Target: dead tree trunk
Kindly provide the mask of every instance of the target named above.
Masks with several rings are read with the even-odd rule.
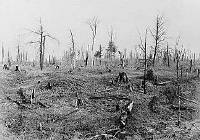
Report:
[[[167,66],[170,67],[170,63],[169,52],[169,47],[167,42]]]
[[[190,62],[190,66],[189,69],[191,73],[192,69],[193,64],[191,63],[193,63],[191,58]]]
[[[141,42],[139,46],[142,51],[143,51],[144,55],[144,61],[145,59],[144,64],[144,68],[145,66],[144,71],[144,77],[142,82],[142,86],[144,90],[144,94],[146,94],[146,73],[147,69],[146,71],[147,67],[147,28],[146,30],[144,44],[143,43],[142,37],[140,35],[140,42]]]
[[[39,42],[39,63],[41,71],[43,69],[44,59],[45,44],[45,40],[46,38],[44,37],[47,37],[57,41],[59,45],[59,41],[55,38],[53,37],[48,33],[44,31],[43,26],[40,18],[40,27],[39,31],[34,31],[30,30],[31,32],[39,36],[40,37],[39,41],[32,41],[28,43],[34,44],[32,43],[36,43],[38,44]]]
[[[40,26],[40,50],[39,48],[40,52],[39,50],[40,54],[40,68],[42,71],[43,67],[43,28],[41,24]],[[41,21],[39,22],[41,23]]]
[[[20,60],[20,48],[18,43],[17,50],[17,62],[21,61]]]
[[[88,63],[88,57],[89,59],[88,52],[86,50],[86,56],[85,63],[85,67],[87,67]]]
[[[100,53],[99,60],[100,65],[101,65],[101,61],[102,53],[102,46],[100,45],[99,49]]]
[[[70,29],[70,33],[72,45],[72,49],[70,50],[72,50],[71,57],[72,61],[71,62],[72,68],[73,70],[76,66],[76,57],[75,48],[74,37],[72,32]]]
[[[156,22],[156,26],[154,30],[153,28],[154,32],[151,32],[152,35],[155,41],[154,51],[153,60],[153,66],[155,66],[155,62],[157,54],[157,52],[160,46],[165,39],[166,37],[165,38],[166,34],[166,31],[163,18],[162,16],[157,15]]]
[[[28,60],[28,53],[26,52],[25,59],[26,63]]]
[[[51,56],[49,54],[49,61],[48,59],[50,65],[51,63]]]
[[[155,65],[155,61],[158,47],[158,35],[159,21],[157,16],[156,30],[155,41],[154,55],[153,58],[153,67]]]
[[[196,60],[195,56],[195,52],[194,54],[194,58],[193,65],[195,69],[195,58]]]
[[[43,40],[42,45],[43,45],[42,56],[42,64],[43,62],[42,66],[44,64],[45,54],[45,46],[46,36],[43,36]]]
[[[181,104],[180,95],[180,91],[179,87],[180,89],[179,84],[179,55],[177,51],[176,56],[177,54],[176,58],[177,62],[176,64],[177,78],[177,88],[178,102],[179,109],[178,112],[178,120],[177,125],[180,126],[180,117],[181,113],[180,110]]]
[[[147,45],[146,41],[147,37],[147,29],[146,31],[145,38],[144,51],[145,59],[145,63],[144,76],[144,94],[146,94],[146,71],[147,67],[146,69],[147,63]]]
[[[7,59],[8,63],[8,66],[11,67],[11,63],[10,54],[8,50],[8,61]]]
[[[91,53],[92,62],[93,67],[94,65],[94,46],[97,33],[97,29],[99,22],[98,18],[96,17],[92,18],[94,19],[88,21],[88,24],[92,32],[92,42],[91,51],[92,55]]]
[[[4,51],[3,42],[2,44],[2,65],[3,63],[4,55]]]

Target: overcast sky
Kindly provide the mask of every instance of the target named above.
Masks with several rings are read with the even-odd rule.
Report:
[[[96,49],[100,43],[105,48],[108,42],[108,32],[112,26],[115,33],[115,40],[116,44],[121,51],[125,48],[134,50],[134,46],[138,43],[139,38],[138,35],[138,30],[143,35],[145,28],[149,28],[153,27],[155,18],[158,13],[164,16],[166,21],[166,26],[168,30],[169,41],[172,46],[176,38],[180,35],[181,39],[181,44],[195,52],[200,52],[199,42],[200,26],[200,0],[0,0],[0,42],[3,42],[6,50],[10,50],[13,56],[15,55],[17,43],[20,41],[23,46],[30,52],[28,53],[34,55],[34,50],[38,48],[35,44],[35,49],[31,46],[23,44],[31,40],[33,41],[39,38],[29,33],[26,29],[37,29],[39,22],[39,18],[41,17],[46,30],[61,41],[60,46],[57,45],[55,41],[47,40],[47,53],[59,56],[63,55],[63,50],[67,50],[70,46],[69,29],[72,29],[75,36],[76,48],[86,48],[88,44],[91,44],[91,32],[88,25],[86,23],[87,20],[95,16],[100,20],[97,34]]]

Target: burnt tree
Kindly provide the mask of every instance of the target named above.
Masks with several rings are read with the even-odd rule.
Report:
[[[156,20],[156,22],[155,27],[151,30],[150,30],[155,43],[154,47],[153,50],[154,48],[153,61],[153,67],[155,64],[155,62],[158,51],[164,41],[165,41],[166,37],[166,31],[165,24],[164,20],[162,16],[157,15]]]

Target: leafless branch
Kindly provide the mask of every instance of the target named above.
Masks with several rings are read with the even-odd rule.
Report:
[[[35,31],[30,29],[25,29],[28,31],[35,34],[40,35],[40,32]]]
[[[95,39],[97,34],[97,27],[99,23],[99,21],[97,17],[95,17],[92,19],[87,21],[87,23],[89,26],[92,32],[92,51],[93,51]]]
[[[48,37],[56,41],[57,41],[58,44],[60,44],[60,41],[56,38],[50,35],[51,34],[48,34],[44,35],[44,37]]]
[[[29,42],[25,43],[27,44],[31,44],[40,43],[40,41],[31,41]]]

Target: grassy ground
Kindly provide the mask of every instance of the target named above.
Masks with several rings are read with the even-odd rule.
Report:
[[[2,93],[1,97],[2,107],[2,122],[6,128],[5,137],[13,137],[21,139],[52,139],[56,140],[67,139],[103,139],[102,134],[107,134],[114,129],[119,129],[116,120],[120,117],[121,111],[116,111],[116,105],[119,104],[121,110],[128,102],[127,98],[134,101],[133,109],[129,118],[124,134],[120,133],[111,139],[120,139],[126,135],[126,138],[139,139],[146,139],[150,138],[159,139],[194,139],[198,139],[198,127],[192,126],[191,122],[198,118],[198,107],[195,103],[182,100],[181,103],[189,109],[181,110],[181,127],[176,126],[178,111],[170,108],[164,92],[167,87],[173,88],[173,83],[166,86],[155,86],[149,82],[147,85],[147,94],[143,94],[143,90],[140,86],[141,80],[142,70],[112,68],[110,73],[107,69],[99,67],[93,68],[80,68],[76,69],[71,72],[66,68],[57,69],[53,68],[47,68],[42,72],[38,69],[24,66],[20,72],[16,72],[12,69],[8,71],[2,71],[1,81]],[[198,102],[197,94],[197,81],[192,78],[187,83],[183,82],[181,85],[184,98]],[[175,82],[175,74],[173,70],[164,70],[160,69],[154,72],[159,78],[159,82],[170,80]],[[15,101],[22,102],[17,92],[21,86],[26,97],[26,99],[30,101],[32,91],[34,88],[36,98],[32,104],[28,103],[18,105],[12,101],[6,100],[7,97]],[[111,83],[118,75],[122,71],[127,73],[129,80],[128,84]],[[155,107],[156,112],[149,111],[149,103],[154,95],[160,98]],[[83,101],[83,105],[78,108],[76,106],[76,97],[77,93]],[[49,81],[52,85],[52,89],[45,88]],[[177,105],[177,99],[175,98],[173,105]],[[45,106],[41,106],[38,102],[42,103]],[[194,76],[191,73],[190,77]],[[109,137],[111,135],[105,135]]]

